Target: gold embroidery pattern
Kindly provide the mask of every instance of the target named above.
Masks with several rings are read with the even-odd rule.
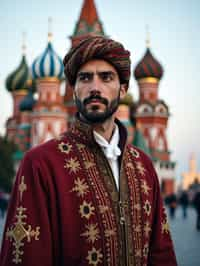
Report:
[[[21,177],[21,182],[19,186],[20,200],[21,202],[22,200],[22,199],[24,191],[28,190],[27,189],[27,187],[25,183],[24,182],[24,176]]]
[[[151,228],[149,222],[148,221],[145,223],[144,230],[146,238],[150,237],[149,236],[150,231],[151,233]]]
[[[130,200],[132,203],[130,207],[131,208],[131,212],[132,236],[132,240],[134,252],[134,262],[136,266],[143,265],[142,258],[143,243],[142,240],[142,210],[140,194],[140,177],[137,176],[135,166],[134,168],[133,160],[135,160],[135,158],[139,158],[139,153],[132,146],[126,156],[126,162],[124,165],[125,171],[128,178],[129,187],[130,195]],[[129,166],[132,165],[132,167]]]
[[[167,233],[165,234],[169,234],[169,225],[167,221],[168,220],[164,220],[162,223],[162,234]]]
[[[102,262],[103,254],[102,256],[101,250],[97,250],[97,249],[93,247],[92,250],[88,251],[88,255],[87,259],[90,265],[92,265],[96,266],[100,263]]]
[[[144,176],[146,171],[146,169],[144,168],[142,163],[140,162],[135,162],[137,171],[138,171],[140,175]]]
[[[85,149],[81,151],[84,163],[85,169],[87,173],[88,180],[92,187],[97,203],[97,207],[101,216],[104,229],[105,237],[105,252],[104,250],[99,258],[103,258],[104,251],[106,254],[105,261],[107,261],[109,266],[116,266],[118,258],[118,243],[116,231],[117,226],[115,220],[112,210],[112,207],[107,204],[110,204],[110,199],[103,182],[102,177],[96,166],[94,157],[93,153],[90,152]],[[90,261],[92,265],[97,265],[95,264]],[[89,254],[87,258],[89,260]],[[103,175],[103,171],[101,174]],[[105,168],[101,169],[102,170]]]
[[[27,218],[27,214],[26,216],[24,213],[26,210],[26,208],[23,208],[21,205],[18,209],[17,207],[17,212],[16,216],[17,220],[14,227],[12,227],[9,229],[7,229],[6,236],[7,239],[10,238],[10,241],[14,240],[13,245],[15,248],[15,250],[13,252],[14,257],[12,261],[16,264],[23,262],[21,257],[23,254],[24,253],[20,248],[24,246],[23,240],[26,238],[27,238],[27,242],[29,242],[31,241],[31,237],[34,237],[35,240],[39,240],[38,235],[39,237],[40,231],[39,233],[40,227],[36,227],[35,232],[31,227],[31,225],[27,225],[23,220]],[[27,229],[25,228],[28,227]]]
[[[80,169],[80,164],[78,160],[76,159],[78,158],[70,158],[68,161],[66,158],[66,164],[64,165],[64,169],[65,168],[69,169],[69,172],[72,173],[77,173]]]
[[[95,166],[95,164],[93,162],[89,161],[85,161],[84,164],[86,169],[88,170],[90,168]]]
[[[21,206],[16,209],[17,212],[15,216],[16,220],[16,221],[12,227],[7,229],[6,234],[6,240],[10,239],[10,241],[13,241],[14,251],[11,253],[15,256],[14,257],[12,261],[16,264],[21,263],[22,261],[22,255],[24,254],[24,250],[19,249],[24,246],[23,240],[27,237],[27,242],[31,242],[31,240],[32,236],[35,240],[39,240],[40,230],[39,232],[40,228],[41,227],[37,226],[34,231],[31,226],[32,225],[27,225],[25,221],[24,221],[27,217],[28,216],[24,213],[27,209],[22,206]],[[22,202],[23,193],[27,190],[27,186],[24,181],[25,177],[21,175],[21,182],[19,185],[19,190],[20,202]]]
[[[151,211],[151,205],[149,201],[147,200],[146,200],[143,207],[144,210],[148,217],[150,215]]]
[[[149,194],[149,192],[151,189],[148,185],[146,181],[144,180],[142,180],[142,185],[141,185],[143,193],[147,195]]]
[[[139,153],[135,148],[131,147],[130,150],[130,151],[133,156],[133,157],[138,158],[139,158]]]
[[[71,191],[76,192],[79,197],[84,197],[85,194],[86,196],[87,192],[88,194],[89,188],[86,182],[82,179],[80,179],[79,177],[75,180],[74,184],[75,182],[75,185]]]
[[[62,153],[69,154],[72,148],[72,147],[73,146],[68,143],[62,142],[58,144],[58,148]]]
[[[91,202],[89,203],[88,204],[85,200],[81,206],[80,204],[80,209],[79,211],[81,215],[81,217],[86,217],[84,218],[89,219],[90,217],[90,216],[94,215],[94,212],[95,208],[93,207]]]
[[[85,226],[87,227],[86,228],[87,230],[83,233],[80,235],[83,236],[87,237],[87,241],[90,242],[94,243],[94,242],[100,238],[99,231],[98,227],[97,229],[97,224],[89,224]]]
[[[78,143],[76,144],[78,149],[79,149],[79,151],[85,148],[85,145],[81,143]]]

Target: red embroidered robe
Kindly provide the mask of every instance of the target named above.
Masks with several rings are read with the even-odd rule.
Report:
[[[118,192],[110,166],[100,147],[94,140],[91,127],[77,120],[73,128],[59,138],[45,143],[27,152],[22,162],[17,175],[8,212],[0,259],[0,266],[22,265],[27,266],[83,266],[87,265],[98,266],[142,266],[149,265],[160,266],[172,266],[177,265],[165,212],[163,206],[159,188],[159,183],[154,169],[150,160],[144,153],[132,146],[126,144],[126,132],[122,125],[118,122],[120,130],[120,146],[123,151],[120,160],[120,187]]]

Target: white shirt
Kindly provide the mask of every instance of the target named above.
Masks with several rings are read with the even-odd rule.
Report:
[[[110,141],[109,143],[104,137],[103,137],[98,133],[95,131],[93,131],[94,137],[96,141],[101,147],[104,153],[107,158],[112,170],[116,185],[119,190],[119,171],[118,156],[122,155],[121,154],[121,151],[119,147],[118,148],[119,138],[119,130],[117,125],[115,125],[115,127],[114,132]]]

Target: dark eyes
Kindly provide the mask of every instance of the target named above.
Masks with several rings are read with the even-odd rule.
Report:
[[[86,81],[84,82],[92,80],[93,76],[93,74],[91,73],[80,73],[78,77],[78,80],[81,81]]]
[[[103,73],[99,73],[99,75],[102,81],[107,82],[114,80],[113,79],[113,74],[109,72],[101,72]]]
[[[101,72],[97,74],[102,81],[105,82],[109,82],[113,80],[114,78],[114,74],[111,72]],[[78,76],[78,80],[84,82],[88,82],[93,80],[94,74],[95,73],[84,72],[86,73],[79,73]]]

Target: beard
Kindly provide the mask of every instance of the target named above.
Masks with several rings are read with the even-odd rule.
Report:
[[[111,101],[110,102],[105,98],[102,97],[98,94],[94,94],[86,98],[82,101],[75,95],[75,101],[77,108],[79,114],[88,122],[92,124],[98,123],[102,123],[104,122],[112,116],[116,111],[119,105],[120,97],[120,90],[118,96]],[[87,104],[88,104],[93,100],[97,100],[103,104],[106,106],[104,107],[106,107],[104,112],[100,112],[97,110],[99,110],[98,106],[94,105],[89,112],[87,109]]]

